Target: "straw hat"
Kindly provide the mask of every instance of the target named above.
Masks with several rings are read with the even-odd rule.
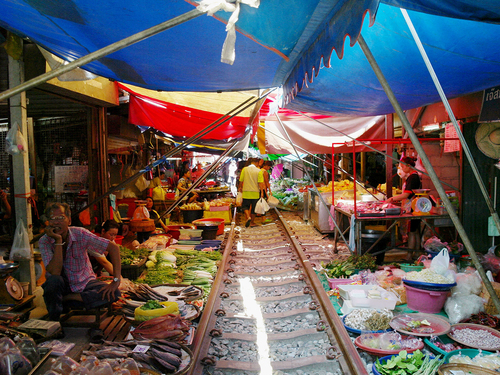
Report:
[[[479,126],[476,132],[475,138],[478,148],[487,156],[491,158],[498,159],[500,158],[500,122],[495,122],[493,123],[484,123]]]

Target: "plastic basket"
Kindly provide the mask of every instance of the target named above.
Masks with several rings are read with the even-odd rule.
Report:
[[[138,264],[134,265],[122,265],[121,268],[121,276],[130,280],[134,280],[138,279],[146,267],[145,264],[147,260],[146,256],[143,257],[143,258]]]
[[[424,265],[419,266],[407,264],[400,264],[400,269],[406,272],[419,271],[421,271],[424,267]]]

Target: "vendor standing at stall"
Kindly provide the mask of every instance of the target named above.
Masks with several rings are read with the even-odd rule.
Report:
[[[403,180],[402,193],[387,199],[386,202],[391,203],[401,201],[405,199],[411,200],[415,195],[413,192],[414,189],[421,189],[422,185],[420,177],[417,172],[413,169],[415,166],[415,159],[411,157],[404,157],[400,160],[405,164],[401,163],[398,169],[402,172],[397,172]],[[414,251],[419,251],[421,239],[420,234],[420,219],[415,220],[410,220],[410,223],[408,237],[408,248]],[[412,260],[412,252],[409,252],[407,258],[408,262]]]

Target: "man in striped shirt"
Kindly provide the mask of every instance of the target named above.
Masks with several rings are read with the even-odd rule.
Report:
[[[45,234],[39,241],[39,248],[47,273],[46,282],[41,286],[44,290],[44,298],[50,320],[58,320],[63,310],[63,296],[72,293],[79,293],[84,306],[88,309],[95,308],[117,300],[120,295],[118,288],[120,284],[121,266],[120,252],[118,245],[106,239],[93,234],[85,228],[71,227],[71,212],[69,206],[65,203],[54,203],[47,208],[45,213],[49,224],[45,230]],[[114,272],[114,280],[109,284],[98,280],[92,269],[88,254],[89,249],[101,254],[107,251],[110,257]]]

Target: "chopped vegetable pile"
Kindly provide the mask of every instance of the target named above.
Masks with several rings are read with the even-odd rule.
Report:
[[[375,364],[375,366],[378,372],[383,375],[411,375],[415,374],[422,375],[431,375],[435,374],[439,366],[444,362],[439,355],[432,359],[428,356],[425,356],[420,350],[416,350],[413,354],[408,355],[407,351],[403,350],[398,354],[392,357],[384,363],[381,363],[379,358]]]

